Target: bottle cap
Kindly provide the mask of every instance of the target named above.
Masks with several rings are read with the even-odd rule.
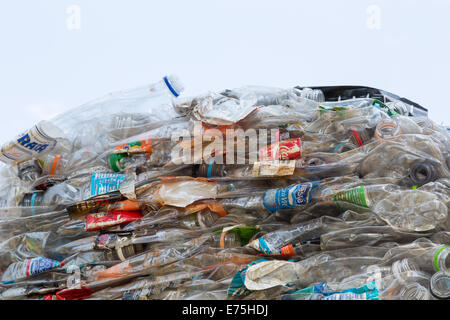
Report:
[[[109,158],[110,162],[110,165],[113,171],[117,173],[121,171],[122,167],[120,164],[120,160],[123,158],[129,156],[126,154],[117,154],[113,153],[115,154],[111,154]]]
[[[183,84],[176,75],[171,75],[169,76],[165,76],[163,79],[168,88],[172,94],[176,97],[177,97],[183,92],[185,88]]]

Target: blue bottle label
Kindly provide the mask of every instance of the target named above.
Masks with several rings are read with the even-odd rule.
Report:
[[[93,173],[91,180],[91,197],[119,190],[120,187],[127,175],[118,174],[100,173]]]
[[[270,248],[269,247],[265,240],[261,237],[259,238],[258,239],[258,247],[259,251],[267,255],[269,255],[271,254],[273,250]]]
[[[291,186],[287,188],[273,189],[266,191],[263,203],[266,209],[272,212],[283,209],[295,208],[306,204],[310,202],[312,197],[312,191],[318,184],[318,182],[310,182],[308,183],[300,184]]]
[[[29,276],[42,273],[58,267],[60,266],[60,262],[50,259],[42,257],[37,258],[27,259],[26,275]]]
[[[379,300],[379,292],[374,280],[373,282],[364,285],[360,287],[347,289],[340,291],[332,291],[326,283],[322,283],[299,290],[285,296],[284,299],[289,300],[309,299],[315,296],[315,299],[326,300]]]
[[[324,294],[324,300],[379,300],[379,292],[374,280],[373,282],[367,284],[357,288],[353,288],[344,290],[340,292],[335,292]]]

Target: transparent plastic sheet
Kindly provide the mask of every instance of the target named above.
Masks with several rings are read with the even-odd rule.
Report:
[[[362,98],[328,102],[320,90],[290,89],[250,86],[192,97],[177,97],[182,90],[179,80],[169,77],[149,86],[109,94],[50,120],[65,133],[52,150],[18,163],[0,164],[0,299],[48,299],[52,300],[105,299],[141,300],[162,299],[256,299],[359,300],[444,299],[447,291],[442,287],[450,264],[449,231],[450,180],[449,169],[450,139],[447,130],[427,118],[408,116],[407,107],[399,101]],[[244,131],[232,144],[233,150],[217,149],[215,136],[222,134],[224,148],[229,129]],[[187,147],[188,153],[173,152],[177,147]]]

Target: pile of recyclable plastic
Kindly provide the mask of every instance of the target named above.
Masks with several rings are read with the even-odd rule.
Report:
[[[152,85],[109,94],[37,125],[3,145],[0,156],[0,299],[76,300],[80,299],[123,300],[168,299],[279,299],[286,300],[395,299],[448,299],[450,295],[450,221],[448,214],[450,203],[450,137],[446,129],[422,115],[418,116],[407,102],[394,99],[354,98],[329,101],[321,90],[312,88],[293,88],[285,89],[251,86],[192,97],[179,97],[184,88],[176,76],[170,76]]]

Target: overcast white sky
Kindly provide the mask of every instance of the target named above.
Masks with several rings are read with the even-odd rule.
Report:
[[[400,0],[390,1],[342,0],[289,1],[243,0],[166,1],[118,0],[16,0],[2,2],[0,9],[0,141],[4,142],[39,121],[112,91],[129,88],[157,81],[165,74],[177,73],[187,87],[186,94],[190,95],[250,84],[289,87],[293,86],[354,84],[371,86],[386,90],[417,102],[430,110],[430,117],[441,124],[450,125],[450,0]]]

